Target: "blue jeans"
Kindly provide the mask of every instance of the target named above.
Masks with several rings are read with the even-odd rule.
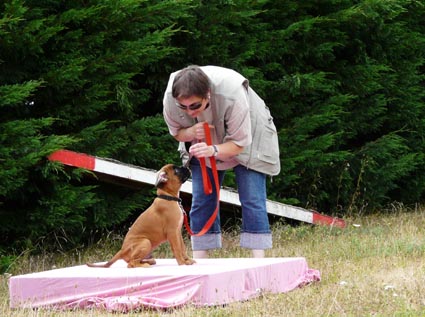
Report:
[[[242,222],[240,242],[241,247],[252,249],[267,249],[272,247],[272,239],[266,205],[266,175],[249,169],[241,165],[237,165],[234,169],[240,202],[242,209]],[[193,232],[197,233],[202,230],[208,220],[216,208],[217,198],[214,181],[211,169],[207,168],[210,179],[212,183],[213,193],[207,196],[204,192],[201,168],[198,159],[192,158],[190,162],[190,166],[192,173],[192,205],[190,213],[190,225]],[[193,251],[221,248],[222,244],[221,235],[220,214],[218,214],[215,221],[207,233],[199,237],[191,236],[192,248]],[[225,171],[218,171],[220,185],[221,187],[225,175]]]

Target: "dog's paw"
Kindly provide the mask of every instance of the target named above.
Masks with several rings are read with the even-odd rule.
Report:
[[[196,261],[190,258],[186,257],[178,259],[176,259],[176,260],[179,266],[180,265],[191,265],[195,263],[196,263]]]
[[[151,266],[151,264],[144,262],[129,262],[127,266],[127,268],[147,268]]]
[[[188,259],[185,259],[185,263],[183,264],[187,265],[191,265],[195,263],[196,263],[196,261],[190,258],[186,258]]]
[[[150,265],[154,265],[156,264],[156,260],[153,258],[146,258],[148,259],[144,258],[146,259],[141,260],[142,265],[144,263],[146,263]]]

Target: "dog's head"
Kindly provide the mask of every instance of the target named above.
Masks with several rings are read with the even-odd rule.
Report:
[[[169,187],[173,184],[177,184],[179,188],[191,175],[191,171],[186,167],[182,166],[177,166],[173,164],[168,164],[163,167],[158,171],[156,180],[155,185],[158,188],[163,188],[167,183]]]

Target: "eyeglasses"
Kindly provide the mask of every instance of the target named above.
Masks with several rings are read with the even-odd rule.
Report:
[[[176,103],[177,106],[181,109],[186,111],[191,110],[196,110],[202,107],[202,100],[201,102],[197,102],[192,104],[188,106],[183,105],[179,103]]]

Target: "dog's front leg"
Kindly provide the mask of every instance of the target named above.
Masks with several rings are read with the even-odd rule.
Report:
[[[181,235],[181,229],[176,229],[170,232],[169,231],[167,238],[170,244],[171,248],[172,251],[176,260],[179,265],[191,265],[197,262],[187,256],[185,245],[183,239]]]
[[[183,238],[181,234],[179,234],[181,249],[182,251],[182,255],[184,259],[186,265],[191,265],[197,262],[191,258],[187,255],[187,251]]]

